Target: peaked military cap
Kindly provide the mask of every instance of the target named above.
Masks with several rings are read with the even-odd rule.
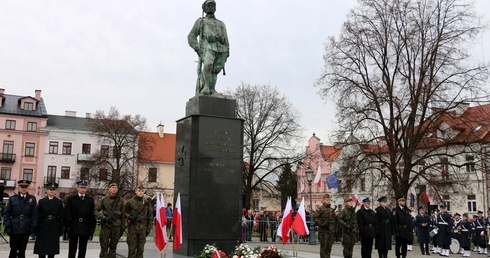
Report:
[[[369,198],[366,198],[361,201],[364,203],[371,203],[371,202]]]
[[[441,210],[442,208],[446,208],[446,205],[445,204],[441,204],[440,206]]]
[[[398,197],[397,199],[398,203],[400,201],[405,201],[405,198],[402,196]]]
[[[325,200],[325,198],[330,199],[331,199],[331,196],[329,194],[325,194],[323,197]]]
[[[45,186],[44,184],[45,188],[50,189],[56,189],[58,188],[58,184],[53,182],[49,183],[46,183]]]
[[[22,186],[20,187],[24,186],[28,187],[31,183],[31,181],[27,180],[20,180],[17,182],[18,186]]]
[[[381,197],[378,199],[378,202],[387,202],[387,197],[385,196]]]
[[[84,180],[79,180],[81,181],[76,182],[77,186],[82,187],[87,187],[88,185],[88,181]]]

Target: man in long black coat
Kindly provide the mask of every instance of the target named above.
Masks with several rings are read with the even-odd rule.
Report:
[[[38,223],[38,214],[36,206],[36,198],[28,193],[28,188],[31,182],[27,180],[21,180],[17,182],[19,193],[10,197],[6,207],[5,208],[3,216],[4,221],[5,231],[10,237],[10,251],[9,258],[25,257],[25,252],[30,234],[34,232]]]
[[[405,198],[401,197],[397,199],[398,206],[393,210],[393,222],[395,234],[395,239],[396,243],[395,248],[395,253],[397,258],[401,257],[406,258],[407,252],[407,245],[409,240],[412,236],[412,225],[411,227],[412,219],[409,209],[405,205]]]
[[[429,250],[430,237],[429,232],[430,232],[431,220],[430,216],[426,213],[424,207],[420,206],[419,209],[419,213],[416,217],[415,220],[415,224],[417,228],[418,243],[419,242],[420,244],[420,248],[423,256],[424,255],[430,255]]]
[[[357,221],[359,229],[361,240],[361,258],[371,258],[372,249],[373,245],[373,241],[375,237],[375,212],[370,208],[371,204],[370,198],[366,198],[362,200],[363,204],[357,212]]]
[[[392,215],[391,211],[387,206],[387,197],[382,197],[378,199],[380,206],[376,208],[375,225],[376,232],[375,243],[375,247],[378,251],[379,258],[387,258],[388,251],[391,250],[392,244],[392,237],[393,233],[392,226]]]
[[[85,258],[88,239],[93,233],[96,225],[96,221],[94,213],[95,206],[93,198],[86,194],[88,182],[84,180],[77,182],[77,193],[67,198],[64,212],[65,226],[69,236],[69,251],[68,258],[74,258],[77,250],[77,244],[79,249],[78,258]]]
[[[58,184],[56,183],[50,183],[45,185],[47,192],[47,196],[39,201],[38,207],[39,221],[38,227],[36,231],[36,239],[34,247],[34,254],[38,254],[40,258],[46,257],[51,258],[60,253],[60,243],[59,239],[63,232],[63,204],[61,199],[55,197],[56,191]]]

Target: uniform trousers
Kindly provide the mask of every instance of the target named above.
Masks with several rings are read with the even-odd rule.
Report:
[[[143,258],[144,248],[146,241],[146,232],[139,233],[136,231],[129,229],[128,232],[127,242],[128,246],[128,258]]]
[[[335,233],[333,232],[319,232],[320,250],[320,257],[323,258],[330,258],[331,256],[331,252],[332,248],[335,238]]]
[[[361,257],[364,258],[371,258],[371,256],[373,245],[373,238],[361,237]]]
[[[120,230],[121,230],[119,226],[108,226],[104,225],[101,227],[100,236],[100,243],[101,249],[99,257],[102,258],[116,258],[116,251],[118,242],[121,235],[120,234]]]
[[[10,249],[9,258],[25,258],[25,253],[30,234],[11,234],[10,237]]]
[[[343,236],[343,243],[342,241],[343,249],[343,256],[346,258],[352,258],[353,256],[353,249],[355,244],[357,240],[357,235],[350,234],[344,233]]]
[[[406,257],[407,253],[407,246],[408,240],[400,237],[396,237],[395,240],[396,241],[395,248],[395,254],[397,258],[402,257]]]
[[[81,236],[77,234],[69,234],[69,249],[68,258],[75,258],[76,256],[77,248],[78,246],[78,258],[85,258],[86,254],[88,239],[89,241],[89,236]]]

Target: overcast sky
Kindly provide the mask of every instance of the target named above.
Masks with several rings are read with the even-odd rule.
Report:
[[[77,117],[116,106],[122,114],[139,114],[147,118],[151,130],[155,132],[157,123],[163,122],[168,132],[175,132],[175,121],[185,116],[185,104],[194,94],[196,78],[196,55],[187,43],[187,36],[195,20],[200,17],[202,0],[147,1],[127,0],[32,0],[14,1],[0,0],[0,86],[8,94],[33,96],[36,89],[41,89],[49,114],[63,115],[65,110],[77,111]],[[356,5],[356,0],[250,0],[246,1],[226,0],[217,0],[216,17],[226,23],[230,44],[230,57],[226,65],[227,76],[219,75],[216,91],[236,88],[242,81],[251,84],[270,84],[277,87],[302,114],[301,123],[305,129],[305,141],[314,132],[326,143],[330,142],[328,131],[333,129],[334,107],[320,98],[314,85],[323,68],[324,43],[327,36],[337,36],[348,11]],[[487,31],[475,48],[478,58],[487,62],[490,58],[490,37]],[[490,0],[477,0],[477,7],[481,12],[490,10]]]

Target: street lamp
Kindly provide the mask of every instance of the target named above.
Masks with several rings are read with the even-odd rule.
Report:
[[[309,187],[310,207],[310,214],[309,233],[309,244],[312,245],[316,245],[314,221],[313,220],[313,215],[312,196],[312,187],[311,189],[313,178],[313,171],[309,165],[305,172]]]

